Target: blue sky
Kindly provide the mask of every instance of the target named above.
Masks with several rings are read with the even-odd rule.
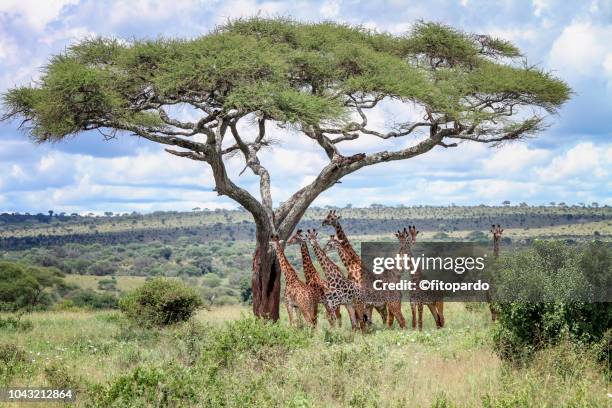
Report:
[[[254,15],[271,16],[286,15],[303,20],[334,19],[401,35],[418,19],[442,21],[467,31],[490,34],[516,42],[530,61],[566,80],[576,94],[549,123],[553,126],[536,138],[495,148],[465,143],[454,149],[438,149],[416,159],[364,169],[322,195],[314,205],[366,205],[374,202],[392,204],[498,204],[505,200],[535,204],[554,202],[612,204],[612,121],[612,1],[434,1],[279,1],[131,0],[109,2],[82,0],[1,0],[0,5],[0,91],[35,80],[49,56],[82,37],[97,35],[126,38],[193,37],[200,35],[229,19]],[[159,146],[127,136],[106,142],[98,133],[83,134],[57,145],[34,145],[16,129],[17,122],[0,124],[0,212],[44,212],[50,208],[58,212],[188,210],[194,207],[231,208],[236,204],[213,193],[210,171],[200,163],[167,155]],[[272,130],[279,145],[261,159],[271,170],[274,200],[278,202],[309,181],[326,161],[317,145],[280,129]],[[369,151],[377,147],[374,141],[365,139],[345,152]],[[394,106],[379,111],[375,120],[383,124],[393,120]],[[235,180],[256,194],[256,179],[246,174]],[[229,164],[230,173],[236,175],[244,167],[237,161]]]

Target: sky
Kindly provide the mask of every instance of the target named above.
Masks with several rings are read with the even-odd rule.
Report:
[[[479,204],[498,205],[507,199],[513,203],[546,204],[550,202],[612,204],[612,40],[612,1],[560,1],[544,0],[522,1],[343,1],[292,1],[128,0],[108,1],[82,0],[0,0],[0,92],[35,81],[49,57],[84,37],[98,36],[123,38],[196,37],[231,19],[252,16],[287,16],[306,21],[335,20],[401,35],[418,19],[443,22],[469,32],[489,34],[515,42],[532,63],[567,81],[574,93],[571,100],[547,122],[552,126],[534,138],[494,148],[468,142],[451,149],[438,148],[415,159],[369,167],[347,177],[318,198],[313,205],[364,206],[374,203],[393,205],[466,205]],[[126,135],[107,142],[98,132],[83,133],[57,144],[35,145],[17,129],[18,122],[0,123],[0,212],[44,212],[51,210],[70,213],[187,210],[194,208],[236,208],[236,203],[213,192],[212,174],[205,164],[171,156],[158,145]],[[272,195],[276,204],[313,179],[326,160],[317,144],[285,129],[270,129],[277,146],[263,154],[262,161],[272,173]],[[240,185],[257,195],[257,178],[246,173],[237,176],[244,165],[237,160],[228,163],[229,172]],[[381,149],[379,141],[365,138],[343,150],[346,154]],[[374,123],[389,124],[397,115],[397,106],[389,105],[375,112]]]

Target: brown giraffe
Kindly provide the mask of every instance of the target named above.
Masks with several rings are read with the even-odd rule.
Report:
[[[316,291],[305,283],[300,281],[295,270],[286,257],[278,235],[276,234],[271,237],[277,256],[281,270],[285,277],[285,303],[289,318],[290,325],[293,325],[294,316],[293,312],[297,309],[301,312],[308,324],[315,328],[317,320],[318,304],[319,299]]]
[[[419,288],[419,284],[422,278],[422,271],[419,267],[411,276],[411,280],[414,284],[416,290],[410,292],[410,300],[412,319],[412,324],[413,330],[418,325],[418,329],[422,331],[422,317],[424,304],[428,307],[436,323],[436,327],[440,328],[444,326],[443,306],[443,300],[434,300],[424,299],[424,295]],[[402,255],[406,254],[412,258],[411,248],[416,242],[416,238],[419,232],[414,225],[408,227],[408,230],[398,231],[396,235],[400,243],[400,249],[399,254]]]
[[[299,244],[301,253],[304,273],[306,284],[310,286],[317,294],[319,298],[319,303],[323,304],[326,310],[326,315],[331,327],[333,327],[337,319],[339,326],[341,326],[341,316],[339,307],[333,310],[329,308],[325,297],[325,293],[328,288],[328,283],[321,278],[313,263],[308,249],[307,242],[302,230],[298,229],[294,235],[287,241],[287,245],[292,245]]]
[[[349,273],[348,277],[358,283],[362,288],[364,284],[363,279],[362,263],[361,259],[352,246],[339,221],[340,217],[335,210],[331,210],[322,223],[323,226],[331,226],[336,230],[336,235],[347,255],[342,261],[345,267]],[[387,319],[387,308],[385,304],[375,304],[373,305],[368,305],[365,309],[365,314],[362,319],[366,321],[368,325],[371,324],[372,308],[375,308],[380,315],[384,323]]]
[[[364,306],[369,308],[376,307],[389,309],[386,315],[386,321],[389,326],[392,326],[393,316],[397,316],[398,322],[403,329],[405,326],[405,320],[401,312],[401,292],[393,291],[379,291],[362,284],[361,289],[363,293],[363,305],[359,305],[362,309]],[[325,247],[326,252],[330,248],[335,248],[343,262],[343,263],[350,262],[347,258],[350,257],[341,241],[333,234]],[[357,273],[362,277],[361,260],[358,262],[359,271],[349,269],[349,273]],[[364,330],[366,323],[370,323],[369,319],[360,322],[362,330]],[[355,264],[351,264],[351,268],[355,268]],[[366,313],[366,319],[368,316]]]
[[[350,316],[352,329],[357,329],[357,323],[355,311],[353,304],[361,302],[361,290],[355,282],[346,278],[342,273],[339,267],[331,261],[323,249],[319,244],[316,230],[307,230],[307,237],[313,248],[318,261],[325,272],[328,284],[328,289],[325,293],[327,304],[331,309],[335,309],[341,305],[345,306]]]
[[[504,230],[503,230],[498,223],[497,226],[493,224],[490,231],[493,235],[493,250],[494,256],[496,259],[499,255],[501,237]],[[490,288],[486,293],[486,300],[489,306],[492,321],[496,321],[498,316],[495,308],[491,298]]]

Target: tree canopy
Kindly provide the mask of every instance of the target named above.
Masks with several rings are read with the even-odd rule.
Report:
[[[0,264],[0,311],[14,311],[22,309],[29,309],[47,306],[52,302],[52,296],[50,290],[59,286],[63,285],[63,275],[58,269],[41,267],[11,262],[2,261]]]
[[[367,129],[364,124],[351,121],[350,111],[368,108],[384,98],[395,98],[426,107],[430,116],[427,126],[455,123],[455,133],[471,139],[509,138],[539,129],[543,118],[535,115],[516,120],[510,119],[519,107],[534,106],[552,112],[569,97],[569,89],[565,83],[538,69],[509,63],[522,55],[512,43],[483,35],[469,35],[438,23],[418,22],[408,35],[396,36],[329,22],[310,24],[283,19],[257,19],[233,21],[207,35],[192,40],[164,39],[126,42],[116,39],[95,38],[83,40],[50,60],[39,83],[10,90],[3,96],[7,117],[18,116],[24,119],[28,129],[38,141],[56,140],[81,131],[97,128],[127,130],[143,135],[148,134],[164,137],[187,137],[210,130],[220,122],[216,118],[256,112],[268,119],[295,124],[308,131],[312,126],[330,126],[333,131],[324,133],[349,135]],[[194,124],[170,119],[162,106],[185,103],[205,111],[206,117]],[[188,142],[184,147],[196,148]]]

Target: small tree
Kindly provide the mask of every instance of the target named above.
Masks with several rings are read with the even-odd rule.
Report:
[[[535,134],[544,127],[544,114],[553,113],[569,98],[570,91],[566,83],[541,70],[521,63],[519,50],[509,42],[486,35],[468,34],[437,23],[417,22],[409,35],[396,36],[332,22],[302,23],[290,20],[257,18],[233,21],[201,37],[188,40],[170,39],[122,41],[102,38],[82,40],[52,59],[35,85],[13,88],[4,95],[5,119],[20,118],[22,126],[38,142],[56,141],[81,132],[99,130],[111,137],[121,131],[168,146],[167,153],[207,164],[211,167],[217,194],[230,197],[252,214],[256,227],[257,246],[253,259],[253,310],[256,315],[278,319],[281,273],[268,240],[273,231],[286,240],[310,204],[324,191],[335,185],[341,178],[367,166],[416,157],[437,147],[452,148],[460,141],[497,144]],[[273,126],[288,128],[317,143],[329,160],[314,179],[274,209],[271,191],[271,175],[258,159],[260,150],[272,146],[268,130]],[[360,138],[373,137],[385,140],[414,136],[412,144],[399,148],[345,156],[340,148]],[[373,128],[367,117],[374,108],[391,100],[405,105],[407,115],[391,128]],[[236,155],[243,157],[246,168],[259,178],[259,199],[237,184],[226,171],[226,159]],[[189,122],[173,114],[177,105],[189,107],[199,118]]]
[[[164,326],[188,320],[197,309],[203,305],[201,296],[194,290],[180,281],[163,278],[155,278],[147,282],[142,286],[124,295],[119,302],[119,306],[129,319],[140,325],[147,326]]]
[[[0,311],[6,311],[29,310],[47,307],[52,303],[53,299],[54,290],[63,285],[63,275],[58,269],[54,268],[38,267],[31,265],[13,262],[2,261],[0,264]]]

